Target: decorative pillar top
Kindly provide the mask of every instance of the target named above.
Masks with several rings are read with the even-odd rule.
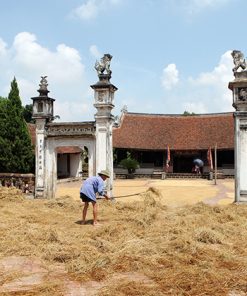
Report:
[[[40,96],[47,96],[49,92],[48,88],[47,90],[48,83],[46,78],[48,77],[46,76],[41,76],[41,80],[39,85],[40,87],[38,91],[40,94]]]
[[[109,108],[111,109],[115,106],[113,105],[114,101],[114,93],[117,89],[110,81],[112,72],[110,68],[110,64],[112,57],[110,54],[104,54],[104,56],[99,60],[101,61],[96,61],[94,68],[96,69],[98,75],[99,81],[95,84],[91,85],[91,88],[95,91],[94,93],[95,103],[94,105],[97,109],[100,108],[100,114],[101,112],[103,107]]]
[[[233,58],[234,67],[233,68],[233,73],[235,78],[234,81],[230,82],[228,87],[233,91],[233,107],[238,111],[246,112],[247,110],[247,67],[244,55],[241,51],[237,50],[233,50],[231,54]]]
[[[98,75],[102,74],[106,71],[107,74],[110,75],[111,75],[112,72],[110,68],[110,64],[112,57],[112,55],[108,54],[104,54],[104,56],[99,60],[101,61],[96,61],[95,66],[96,72],[97,70]]]
[[[246,61],[244,57],[244,55],[241,51],[237,50],[233,50],[231,54],[233,58],[234,67],[232,68],[235,79],[247,79],[247,73],[246,69],[247,69]],[[240,68],[240,72],[239,70]]]
[[[31,98],[33,101],[33,111],[32,118],[37,119],[46,119],[47,121],[51,121],[54,119],[53,112],[54,112],[53,107],[53,103],[55,99],[48,97],[49,90],[47,88],[48,85],[47,80],[47,76],[41,76],[41,80],[39,86],[40,87],[37,91],[39,92],[39,96]]]
[[[110,68],[111,58],[112,60],[112,55],[108,54],[104,54],[104,56],[99,60],[101,61],[96,61],[95,66],[94,68],[96,69],[99,79],[99,81],[105,83],[110,82],[112,72]],[[104,73],[105,72],[107,73]]]

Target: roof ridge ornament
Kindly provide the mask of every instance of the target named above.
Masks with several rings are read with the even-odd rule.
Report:
[[[127,108],[127,105],[124,105],[121,110],[121,113],[127,113],[128,112]]]

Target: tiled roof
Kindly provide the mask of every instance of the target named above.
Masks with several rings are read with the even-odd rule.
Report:
[[[61,154],[70,153],[80,153],[83,151],[77,146],[63,146],[61,147],[57,147],[56,149],[57,153]]]
[[[121,122],[120,127],[113,129],[113,148],[149,149],[164,150],[168,144],[171,150],[195,150],[206,149],[210,146],[214,147],[216,143],[219,149],[234,149],[234,122],[233,113],[204,114],[191,116],[175,115],[149,114],[131,113],[124,113]]]

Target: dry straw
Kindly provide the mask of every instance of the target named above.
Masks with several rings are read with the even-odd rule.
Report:
[[[103,200],[99,200],[101,227],[96,228],[91,225],[91,221],[86,225],[80,225],[81,209],[81,203],[67,196],[63,198],[52,200],[27,200],[17,190],[0,188],[0,213],[1,217],[0,226],[0,260],[12,256],[23,256],[40,261],[47,271],[51,273],[60,266],[65,269],[66,276],[72,281],[85,284],[89,281],[95,281],[101,284],[95,295],[148,295],[215,295],[246,295],[247,291],[246,279],[247,275],[247,207],[234,205],[224,206],[210,206],[200,203],[195,205],[178,208],[169,208],[160,204],[162,197],[157,188],[152,188],[141,194],[138,202],[123,203],[120,198],[114,203]],[[49,276],[45,277],[43,282],[29,289],[16,294],[1,294],[5,295],[63,295],[63,290],[67,286],[63,276],[53,275],[52,282]],[[21,275],[20,273],[1,274],[1,285],[9,283]]]

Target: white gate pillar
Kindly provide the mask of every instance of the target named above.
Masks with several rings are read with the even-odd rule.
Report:
[[[234,50],[232,54],[234,61],[235,66],[233,69],[235,80],[229,83],[229,89],[231,89],[233,93],[233,107],[237,110],[234,113],[234,124],[235,134],[234,138],[235,168],[235,203],[247,203],[247,76],[246,65],[242,52]],[[237,71],[240,66],[245,71]]]
[[[110,63],[112,56],[108,54],[105,54],[101,61],[96,63],[95,68],[98,73],[99,81],[95,84],[90,86],[94,89],[94,97],[95,101],[94,106],[97,110],[97,113],[95,114],[96,128],[96,168],[96,174],[103,170],[107,169],[110,173],[110,177],[107,183],[108,191],[111,191],[112,187],[113,179],[113,158],[112,135],[112,128],[114,120],[114,117],[111,112],[114,107],[114,94],[117,89],[110,81],[111,76]],[[103,74],[105,70],[107,73]]]
[[[46,165],[47,167],[46,150],[47,146],[46,137],[46,132],[45,128],[47,123],[53,120],[53,102],[56,101],[48,96],[49,91],[47,88],[48,84],[47,81],[46,76],[42,76],[41,81],[39,85],[40,87],[38,91],[40,96],[32,98],[33,102],[33,112],[32,117],[36,122],[36,149],[35,153],[36,159],[35,167],[36,165],[35,180],[35,198],[42,198],[53,197],[47,191],[48,181],[48,177],[46,174],[47,170]]]
[[[46,120],[44,119],[38,118],[40,119],[36,119],[36,137],[35,158],[35,197],[40,198],[44,197],[45,191],[45,143],[46,145],[45,138],[45,126]]]
[[[45,190],[46,196],[44,196],[48,199],[54,198],[56,193],[57,177],[57,153],[55,150],[55,143],[54,139],[50,139],[47,143],[46,148],[46,155],[45,157],[46,161],[45,170],[46,182]]]

